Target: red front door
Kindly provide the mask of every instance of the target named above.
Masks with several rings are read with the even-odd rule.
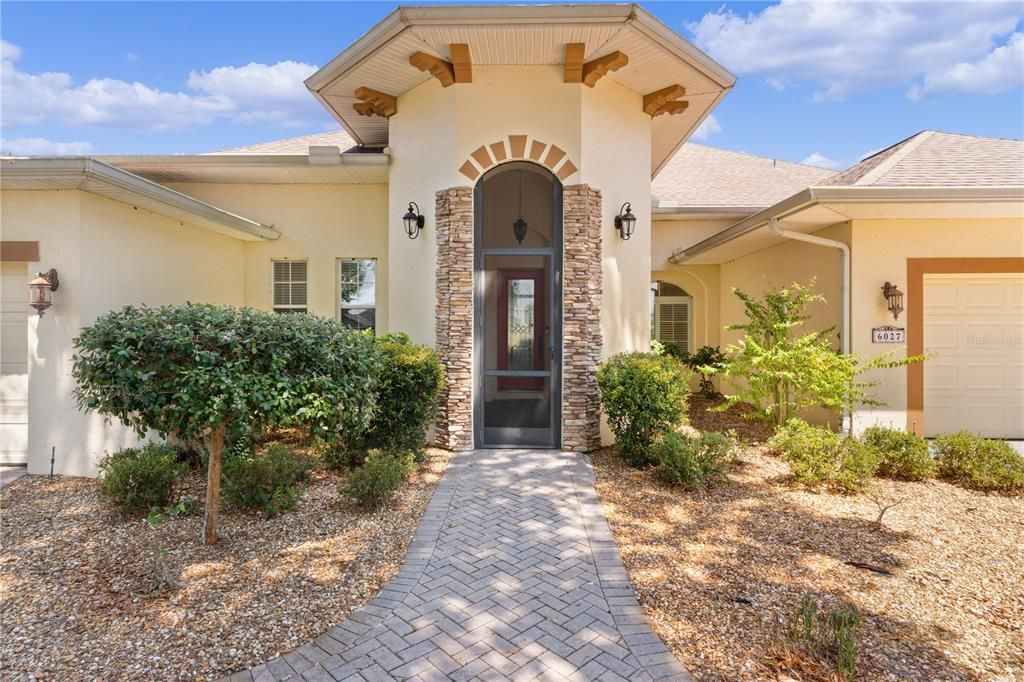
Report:
[[[498,346],[497,368],[501,370],[522,371],[545,371],[545,302],[544,271],[540,269],[516,269],[512,270],[498,270],[497,340]],[[543,390],[545,377],[519,377],[499,376],[497,380],[499,390]]]

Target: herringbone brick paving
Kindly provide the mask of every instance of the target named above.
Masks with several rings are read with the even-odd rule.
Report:
[[[620,680],[691,679],[648,625],[637,601],[593,489],[593,472],[584,455],[532,450],[487,450],[454,454],[411,543],[403,567],[377,597],[317,639],[253,669],[234,673],[229,679],[261,682],[279,680]]]

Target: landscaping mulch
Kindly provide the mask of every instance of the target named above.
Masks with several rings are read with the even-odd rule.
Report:
[[[751,418],[752,407],[746,404],[737,404],[723,411],[711,410],[717,408],[725,402],[723,398],[710,399],[698,394],[694,394],[689,397],[689,425],[701,432],[712,431],[724,432],[733,431],[740,441],[748,443],[762,443],[772,436],[772,425],[761,420]]]
[[[0,491],[0,678],[13,679],[75,680],[208,679],[260,663],[318,636],[371,598],[400,569],[406,547],[447,464],[447,452],[428,449],[426,461],[386,507],[367,512],[337,489],[345,475],[317,469],[295,509],[267,521],[255,512],[227,509],[222,513],[218,545],[201,545],[202,515],[170,518],[154,531],[140,518],[123,518],[108,510],[93,479],[28,476]],[[162,593],[154,591],[153,570],[156,537],[180,586]],[[204,487],[202,478],[190,474],[182,492],[202,499]]]
[[[1024,680],[1024,498],[985,494],[934,481],[915,483],[876,480],[872,494],[883,503],[905,500],[885,513],[881,527],[874,523],[879,508],[868,496],[806,491],[790,484],[788,466],[757,445],[746,444],[728,483],[707,492],[689,493],[660,482],[653,472],[626,467],[612,447],[593,454],[599,496],[632,580],[654,628],[697,680],[833,679],[824,665],[780,655],[783,627],[779,622],[794,612],[805,593],[811,593],[825,605],[853,604],[863,619],[857,651],[858,680]]]

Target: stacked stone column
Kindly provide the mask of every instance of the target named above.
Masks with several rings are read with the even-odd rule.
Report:
[[[596,374],[601,355],[602,339],[600,318],[602,301],[602,237],[601,222],[602,204],[601,191],[584,184],[565,186],[563,190],[563,235],[564,245],[563,280],[563,366],[562,446],[566,450],[586,451],[600,447],[600,405],[596,379]]]
[[[474,235],[473,189],[468,187],[456,187],[436,192],[435,208],[437,247],[436,285],[437,289],[436,349],[447,374],[447,385],[441,397],[436,434],[436,441],[439,446],[455,451],[472,449],[473,317]]]

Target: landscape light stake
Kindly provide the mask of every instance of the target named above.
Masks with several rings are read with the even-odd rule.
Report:
[[[49,475],[49,480],[53,481],[52,480],[54,472],[55,452],[55,446],[52,446],[51,451],[51,459]]]

